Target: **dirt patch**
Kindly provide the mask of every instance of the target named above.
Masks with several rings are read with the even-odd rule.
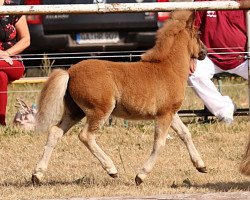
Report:
[[[234,199],[243,200],[249,200],[250,198],[250,192],[224,192],[222,193],[208,193],[200,194],[202,193],[196,194],[182,194],[166,195],[154,196],[134,197],[130,196],[126,197],[103,197],[83,198],[76,198],[56,199],[46,199],[49,200],[169,200],[167,199],[176,200],[180,199],[197,200],[212,200],[210,199],[217,200],[236,200]]]

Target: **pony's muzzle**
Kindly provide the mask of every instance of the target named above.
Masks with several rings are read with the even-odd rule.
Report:
[[[207,54],[207,49],[205,48],[201,50],[198,55],[198,60],[204,60]]]

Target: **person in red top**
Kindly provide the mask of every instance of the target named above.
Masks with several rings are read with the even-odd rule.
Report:
[[[216,73],[226,72],[238,75],[248,80],[248,63],[245,58],[245,54],[247,45],[246,20],[246,15],[244,10],[224,10],[220,11],[196,11],[196,20],[195,24],[199,29],[201,33],[201,39],[208,49],[208,55],[203,61],[193,60],[191,72],[188,81],[189,85],[194,87],[192,88],[202,100],[209,111],[213,114],[221,121],[230,124],[233,122],[233,115],[236,108],[235,105],[229,96],[223,96],[217,89],[211,79]]]
[[[30,35],[25,16],[9,15],[0,15],[0,125],[6,126],[6,117],[7,95],[7,86],[10,81],[16,80],[22,77],[24,72],[24,66],[21,60],[21,57],[17,55],[22,52],[26,48],[30,45]],[[9,5],[14,5],[14,2],[11,0],[0,0],[0,6]]]

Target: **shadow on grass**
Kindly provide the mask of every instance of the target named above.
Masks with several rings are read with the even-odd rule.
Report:
[[[198,189],[200,188],[212,190],[220,192],[227,192],[233,190],[239,190],[246,191],[250,191],[250,181],[246,181],[238,183],[236,182],[225,182],[209,183],[201,185],[195,185],[194,187]]]
[[[58,180],[48,180],[40,181],[42,182],[38,185],[33,185],[32,181],[30,180],[18,181],[14,182],[6,181],[2,183],[0,183],[0,187],[14,187],[18,188],[27,187],[36,187],[59,186],[68,186],[77,185],[82,186],[88,188],[95,186],[105,187],[108,186],[113,186],[118,184],[120,185],[122,184],[126,186],[131,186],[136,185],[131,182],[124,182],[118,179],[112,179],[108,178],[101,181],[100,180],[96,180],[94,176],[82,176],[84,177],[74,180],[70,181]]]
[[[246,191],[250,191],[250,181],[238,182],[240,183],[234,182],[224,182],[208,183],[199,185],[195,184],[192,184],[190,180],[188,178],[184,180],[182,184],[175,184],[175,182],[169,187],[173,188],[177,188],[176,189],[181,187],[188,188],[194,188],[198,190],[201,189],[208,189],[209,191],[226,192],[233,190]]]
[[[250,191],[250,181],[239,182],[241,183],[231,182],[225,182],[209,183],[201,185],[192,185],[182,184],[175,187],[170,186],[173,188],[185,187],[200,189],[207,189],[212,191],[221,192],[228,192],[233,190],[246,191]],[[42,182],[40,186],[34,186],[34,188],[44,187],[63,186],[68,186],[79,185],[83,186],[87,188],[95,186],[104,187],[108,185],[112,185],[116,184],[116,180],[100,182],[88,178],[84,177],[83,178],[71,181],[52,181],[54,180]],[[8,182],[0,183],[0,187],[14,187],[18,188],[29,187],[33,187],[32,182],[30,181],[25,181],[21,182]],[[132,188],[134,184],[126,182],[118,183],[119,184],[123,184],[130,187],[131,186]]]
[[[73,182],[71,181],[55,181],[41,182],[41,184],[39,185],[34,185],[33,186],[32,181],[25,181],[21,182],[19,181],[17,182],[8,182],[0,183],[0,187],[14,187],[18,188],[29,187],[40,187],[45,186],[43,187],[50,186],[64,185],[66,186],[70,185],[75,184],[73,180]]]

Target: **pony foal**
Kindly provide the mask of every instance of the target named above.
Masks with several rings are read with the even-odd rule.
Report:
[[[113,162],[97,144],[95,138],[95,133],[111,115],[128,119],[136,119],[155,120],[155,128],[153,149],[149,158],[144,164],[136,176],[135,181],[137,185],[141,184],[154,167],[158,154],[164,145],[169,127],[172,122],[172,128],[176,131],[187,147],[191,160],[196,168],[201,172],[206,172],[206,168],[201,158],[192,141],[191,135],[176,113],[180,107],[184,98],[187,79],[190,67],[190,60],[193,58],[204,59],[206,54],[206,49],[198,37],[197,31],[193,26],[194,15],[192,11],[177,11],[172,13],[170,19],[166,21],[164,25],[157,33],[157,38],[155,46],[144,54],[139,62],[115,62],[99,60],[87,60],[79,62],[68,69],[68,71],[62,70],[54,70],[45,85],[41,92],[38,104],[37,123],[37,130],[44,131],[49,131],[48,140],[41,159],[37,165],[32,176],[32,180],[33,184],[39,184],[47,168],[50,157],[57,142],[69,129],[83,118],[86,117],[86,122],[81,133],[79,133],[79,138],[83,143],[100,162],[102,166],[112,178],[117,176],[117,170]]]

